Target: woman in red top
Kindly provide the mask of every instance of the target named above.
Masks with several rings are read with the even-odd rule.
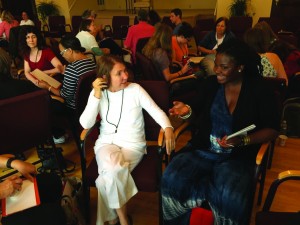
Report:
[[[18,21],[14,19],[14,18],[9,11],[5,10],[4,10],[1,15],[1,18],[2,22],[0,24],[0,47],[7,47],[8,45],[9,36],[10,30],[12,27],[20,26],[19,25]]]
[[[51,49],[46,46],[43,38],[41,34],[35,26],[27,26],[22,28],[19,35],[19,46],[21,53],[24,58],[24,71],[26,78],[32,82],[37,86],[39,86],[39,81],[35,77],[31,75],[31,71],[38,69],[42,71],[47,74],[63,73],[64,68],[62,64],[59,60],[54,54]]]

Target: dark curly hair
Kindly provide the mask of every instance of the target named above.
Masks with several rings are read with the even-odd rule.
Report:
[[[236,65],[244,65],[244,73],[245,75],[250,77],[257,76],[262,76],[262,71],[263,69],[261,63],[261,57],[255,52],[253,48],[252,48],[243,41],[234,38],[222,43],[217,49],[217,54],[223,54],[228,56],[232,58]]]
[[[19,49],[22,56],[29,56],[30,52],[30,48],[27,44],[26,39],[27,34],[32,33],[36,35],[37,39],[37,46],[39,50],[47,48],[47,46],[44,38],[41,33],[36,26],[25,25],[21,27],[19,33]]]

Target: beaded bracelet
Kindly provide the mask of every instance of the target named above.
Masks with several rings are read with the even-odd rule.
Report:
[[[182,119],[187,119],[191,116],[192,112],[192,110],[190,106],[186,104],[185,106],[187,107],[189,111],[187,115],[183,116],[178,116]]]

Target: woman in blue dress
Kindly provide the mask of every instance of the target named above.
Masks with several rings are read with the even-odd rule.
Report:
[[[176,154],[166,169],[162,179],[162,190],[164,225],[188,225],[192,208],[199,207],[206,200],[214,213],[215,224],[231,224],[242,225],[247,224],[252,207],[254,188],[253,178],[254,174],[255,158],[261,143],[270,141],[277,136],[279,127],[279,115],[277,109],[275,96],[266,86],[261,74],[260,57],[243,42],[238,40],[230,40],[218,46],[214,69],[216,76],[208,77],[199,90],[199,94],[194,103],[189,106],[181,102],[175,102],[169,114],[179,116],[185,119],[194,119],[194,126],[192,138],[185,147]],[[237,136],[226,140],[227,136],[252,124],[256,124],[256,128],[244,136]]]

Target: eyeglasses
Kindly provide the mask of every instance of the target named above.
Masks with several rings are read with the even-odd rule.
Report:
[[[61,56],[65,55],[64,54],[69,48],[62,50],[60,53]]]

